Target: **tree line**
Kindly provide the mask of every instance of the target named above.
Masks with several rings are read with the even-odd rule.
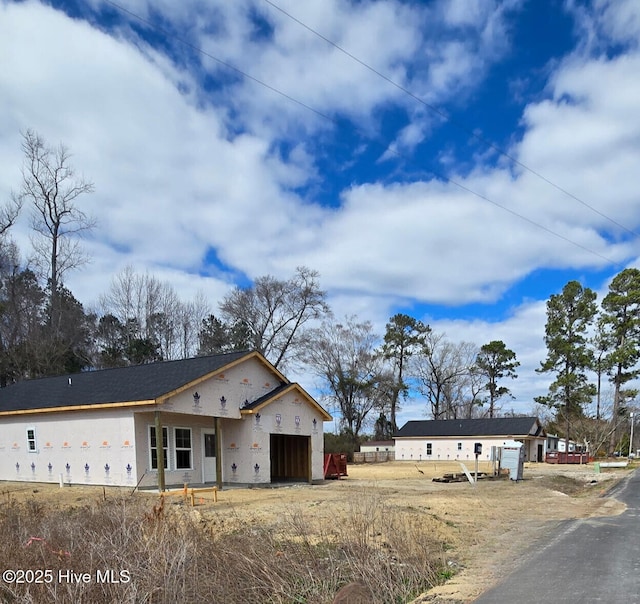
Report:
[[[511,394],[505,382],[517,377],[518,360],[501,339],[478,346],[469,342],[455,342],[414,317],[400,313],[389,318],[383,335],[375,333],[372,323],[351,315],[338,320],[332,313],[316,271],[300,266],[288,280],[261,275],[249,287],[235,287],[214,308],[202,293],[189,301],[182,300],[170,284],[128,267],[113,278],[107,290],[99,298],[98,309],[87,310],[64,285],[65,274],[89,261],[78,237],[94,228],[96,222],[79,207],[85,196],[93,192],[93,184],[76,175],[70,163],[70,154],[64,146],[52,147],[33,131],[23,133],[22,185],[0,209],[0,386],[31,378],[241,350],[258,350],[280,370],[304,370],[316,376],[322,401],[340,417],[340,431],[354,444],[369,430],[379,439],[390,438],[397,429],[397,415],[410,393],[421,395],[433,420],[499,415],[501,402]],[[573,280],[547,302],[545,337],[548,353],[538,371],[555,375],[548,393],[535,399],[550,410],[552,426],[568,438],[571,431],[613,451],[621,440],[621,426],[638,391],[627,386],[637,376],[640,346],[640,270],[626,269],[614,278],[598,310],[595,292]],[[11,230],[21,212],[28,211],[32,228],[31,249],[25,258],[11,238]],[[607,378],[614,389],[610,423],[604,421],[601,403],[602,383]],[[596,399],[596,412],[593,418],[585,409]]]
[[[626,429],[639,391],[631,386],[640,373],[640,269],[630,268],[623,270],[612,279],[607,292],[598,308],[596,292],[574,280],[567,283],[561,293],[552,295],[547,302],[547,320],[545,328],[545,341],[548,353],[537,372],[553,374],[554,378],[546,395],[536,397],[536,401],[552,410],[555,426],[567,441],[571,437],[588,441],[592,450],[601,449],[611,455],[623,443],[628,447],[630,443],[625,441]],[[613,390],[609,421],[605,421],[603,405],[603,380],[609,381]],[[595,401],[595,414],[586,411]]]
[[[397,414],[403,399],[415,388],[427,399],[433,418],[472,417],[487,403],[487,413],[493,417],[498,399],[509,391],[496,383],[502,377],[515,377],[516,355],[501,342],[492,342],[479,349],[469,343],[454,343],[408,315],[398,314],[390,319],[383,338],[374,333],[372,324],[353,316],[337,322],[331,311],[316,271],[300,266],[289,279],[260,276],[248,287],[236,287],[220,301],[215,312],[203,294],[184,302],[170,284],[128,267],[115,276],[99,298],[98,309],[87,310],[64,284],[66,274],[88,262],[79,236],[94,229],[96,221],[81,209],[82,200],[94,190],[93,184],[74,172],[66,146],[51,147],[34,131],[23,132],[22,148],[24,157],[20,187],[0,210],[0,385],[38,377],[248,349],[261,351],[279,370],[305,368],[319,378],[325,403],[339,411],[343,429],[355,442],[372,424],[378,437],[390,437],[397,428]],[[25,258],[10,237],[11,229],[22,211],[29,212],[33,246]]]

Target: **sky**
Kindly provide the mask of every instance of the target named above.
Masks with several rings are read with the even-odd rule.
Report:
[[[499,339],[515,352],[521,365],[502,410],[530,413],[534,396],[545,394],[551,378],[534,372],[547,353],[543,342],[547,299],[574,278],[604,296],[611,278],[624,268],[640,266],[640,199],[637,182],[640,166],[640,5],[637,0],[378,0],[181,0],[76,0],[45,2],[0,0],[0,202],[20,187],[21,133],[31,128],[53,145],[66,144],[77,172],[94,183],[95,192],[77,203],[97,220],[97,227],[83,242],[92,264],[67,276],[65,284],[86,307],[94,306],[115,275],[128,266],[171,283],[185,301],[202,291],[214,307],[230,289],[264,274],[286,279],[301,265],[317,270],[335,315],[370,320],[382,336],[387,319],[399,311],[420,319],[452,340],[482,344]],[[22,250],[29,249],[29,215],[25,211],[11,234]],[[424,418],[425,402],[413,398],[404,405],[398,422]],[[300,376],[301,384],[313,393],[312,377]]]

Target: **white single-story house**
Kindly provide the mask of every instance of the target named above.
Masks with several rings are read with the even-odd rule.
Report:
[[[547,437],[546,453],[552,453],[565,452],[567,444],[565,438],[557,435],[548,434]],[[585,452],[588,447],[584,444],[579,444],[570,439],[569,444],[569,453],[578,452]]]
[[[479,460],[490,460],[493,446],[502,446],[505,441],[514,440],[524,443],[525,461],[544,462],[546,434],[539,420],[535,417],[505,417],[499,418],[436,420],[419,420],[407,422],[395,436],[395,460],[400,461],[433,461],[438,460],[463,461],[475,459],[475,446],[478,442],[482,447],[482,452],[479,456]]]
[[[353,457],[353,461],[356,463],[371,462],[377,462],[390,461],[394,460],[395,450],[395,442],[392,440],[386,440],[384,441],[368,441],[361,444],[359,452],[354,452]]]
[[[292,383],[258,352],[236,352],[231,353],[23,381],[0,389],[0,480],[151,487],[188,484],[261,484],[285,481],[310,482],[323,479],[323,422],[332,418],[298,383]]]
[[[559,441],[560,439],[558,435],[551,434],[547,434],[546,447],[545,451],[545,455],[548,453],[557,453],[559,450]]]
[[[569,440],[568,446],[570,454],[571,453],[585,452],[587,449],[586,445],[577,443],[573,440]],[[567,444],[566,440],[563,438],[558,439],[558,452],[565,452]]]
[[[392,440],[386,440],[384,441],[369,441],[365,442],[360,445],[360,452],[365,453],[392,452],[395,450],[395,442]]]

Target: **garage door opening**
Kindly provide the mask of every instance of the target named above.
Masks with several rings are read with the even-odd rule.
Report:
[[[310,436],[300,436],[276,434],[270,434],[271,482],[312,482],[311,469],[311,445]]]

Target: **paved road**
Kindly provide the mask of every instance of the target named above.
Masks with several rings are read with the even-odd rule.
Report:
[[[539,550],[532,554],[528,553],[520,566],[500,584],[475,600],[473,604],[525,604],[554,603],[571,604],[612,603],[640,604],[640,471],[636,471],[620,482],[609,495],[627,504],[627,510],[621,515],[613,517],[566,521],[561,524],[551,539],[538,546]]]

